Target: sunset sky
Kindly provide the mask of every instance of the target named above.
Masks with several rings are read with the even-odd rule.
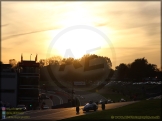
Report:
[[[91,50],[90,54],[97,54],[101,56],[106,56],[110,58],[112,62],[113,68],[121,63],[125,63],[127,64],[132,62],[136,59],[145,57],[149,63],[156,64],[159,68],[161,65],[161,32],[161,16],[160,9],[161,11],[160,1],[128,2],[125,1],[119,2],[106,1],[98,2],[79,1],[75,2],[70,1],[66,2],[61,1],[49,2],[3,2],[1,4],[1,61],[4,63],[9,63],[9,59],[15,59],[20,62],[22,52],[24,60],[30,60],[30,54],[32,54],[31,59],[34,60],[36,54],[38,54],[38,60],[60,55],[65,58],[68,54],[75,58],[79,58]]]

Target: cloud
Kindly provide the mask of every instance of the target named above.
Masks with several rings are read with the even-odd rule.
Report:
[[[1,27],[4,27],[10,25],[8,24],[5,24],[1,25]]]
[[[42,30],[29,32],[28,33],[24,33],[12,35],[2,38],[2,41],[5,40],[15,37],[22,36],[24,35],[37,33],[45,31],[54,30],[59,28],[52,28],[50,29]]]
[[[1,47],[1,49],[5,51],[9,51],[13,49],[11,48],[5,47]]]
[[[14,37],[30,34],[41,32],[43,31],[54,30],[62,27],[62,26],[58,24],[59,19],[64,17],[63,14],[68,8],[61,8],[67,5],[65,4],[60,4],[63,2],[2,2],[2,23],[6,22],[10,23],[10,27],[4,28],[2,28],[2,35],[3,39],[1,40],[5,40]]]
[[[31,51],[36,52],[32,46],[40,46],[39,49],[42,54],[41,49],[45,46],[43,42],[48,43],[46,37],[52,33],[45,35],[41,36],[42,32],[63,28],[60,21],[65,20],[71,20],[66,12],[70,13],[73,12],[75,13],[75,9],[82,9],[86,10],[88,16],[83,16],[95,25],[95,27],[102,28],[110,28],[113,32],[109,34],[108,31],[104,31],[105,34],[110,37],[116,52],[120,53],[118,60],[120,60],[125,56],[129,61],[132,57],[134,59],[140,52],[142,56],[151,51],[155,52],[154,55],[156,58],[156,61],[160,56],[155,56],[158,51],[160,51],[160,9],[160,1],[144,1],[140,2],[130,1],[132,2],[126,1],[119,2],[117,1],[113,2],[107,1],[103,1],[101,2],[97,1],[90,2],[86,1],[68,2],[67,3],[61,2],[2,2],[2,24],[1,28],[2,32],[2,39],[3,49],[2,47],[3,52],[7,51],[7,46],[9,49],[11,45],[15,47],[17,45],[18,49],[15,52],[23,51],[27,53]],[[107,56],[108,55],[107,49],[101,52]],[[148,54],[147,57],[151,58],[153,56]],[[5,24],[9,22],[9,26]],[[35,34],[34,37],[30,34]],[[37,43],[38,40],[42,42]],[[24,36],[26,35],[30,35],[32,36]],[[21,38],[15,38],[19,36]],[[19,47],[18,44],[22,44]],[[3,41],[4,40],[10,40],[8,41]],[[75,18],[75,16],[71,16]]]
[[[101,21],[95,22],[95,25],[98,26],[106,26],[112,28],[116,30],[122,30],[136,28],[141,28],[145,31],[146,31],[148,36],[151,36],[158,33],[159,35],[158,27],[160,27],[160,2],[151,2],[147,1],[149,2],[115,2],[110,4],[117,7],[116,8],[112,8],[107,1],[104,6],[106,7],[100,6],[98,6],[97,11],[95,14],[95,15],[104,19],[105,20]],[[120,6],[123,6],[121,10],[120,7]],[[101,9],[102,8],[104,9]]]

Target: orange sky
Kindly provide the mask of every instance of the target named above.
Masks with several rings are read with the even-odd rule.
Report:
[[[38,55],[38,59],[44,59],[53,56],[61,55],[63,57],[71,56],[75,58],[78,58],[87,53],[96,54],[109,57],[111,60],[114,68],[121,63],[131,63],[136,59],[145,57],[149,62],[155,64],[159,67],[161,66],[160,49],[161,49],[160,34],[160,26],[161,22],[160,13],[160,2],[156,1],[154,2],[150,1],[136,2],[109,2],[111,1],[93,2],[82,1],[74,2],[62,2],[58,1],[52,2],[3,2],[1,4],[1,59],[3,63],[8,63],[10,59],[15,59],[20,62],[21,52],[25,60],[30,60],[30,54],[32,54],[31,58],[34,59],[37,52]]]

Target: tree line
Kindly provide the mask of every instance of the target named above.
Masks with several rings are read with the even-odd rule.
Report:
[[[116,74],[117,76],[116,75],[117,80],[127,80],[129,79],[137,81],[142,81],[146,78],[162,78],[160,77],[161,73],[160,69],[157,68],[157,65],[149,63],[147,60],[148,59],[142,58],[137,58],[139,59],[135,59],[132,63],[128,64],[122,63],[118,66],[115,67]]]
[[[110,58],[102,56],[99,56],[95,54],[87,54],[78,59],[70,58],[72,57],[66,58],[61,58],[60,56],[56,56],[46,59],[40,59],[39,64],[40,62],[40,67],[42,68],[46,66],[59,66],[59,69],[60,73],[68,67],[67,65],[73,65],[74,69],[75,70],[67,70],[66,73],[62,74],[61,77],[62,79],[71,80],[88,80],[93,81],[101,79],[102,77],[106,75],[106,79],[110,80],[113,76],[116,80],[126,81],[124,80],[132,80],[141,81],[145,78],[152,77],[160,78],[161,79],[162,70],[158,69],[156,64],[152,64],[148,62],[146,58],[140,58],[136,59],[131,63],[127,64],[123,63],[121,63],[113,69],[112,68],[112,63]],[[10,59],[9,62],[12,66],[12,67],[16,68],[17,61],[14,59]],[[77,71],[80,69],[78,68],[83,68],[83,71],[81,72]],[[2,60],[1,62],[0,60],[0,64],[3,64]],[[88,69],[91,71],[86,71]],[[101,66],[103,66],[104,65],[103,69]]]
[[[86,54],[79,59],[75,59],[70,57],[68,58],[64,58],[60,59],[59,57],[56,61],[56,58],[50,58],[46,60],[40,60],[41,66],[42,68],[44,65],[48,66],[52,66],[54,67],[58,66],[59,67],[58,72],[57,74],[59,75],[61,79],[69,82],[76,81],[85,81],[89,83],[89,82],[94,81],[92,82],[99,80],[104,77],[107,78],[110,71],[111,69],[112,71],[112,63],[110,59],[111,58],[96,55],[94,54]],[[48,65],[45,65],[47,64],[48,62]]]
[[[49,58],[48,60],[44,60],[44,62],[48,62],[48,65],[60,65],[60,67],[62,67],[66,65],[72,65],[72,64],[77,67],[83,66],[88,66],[85,64],[86,65],[82,64],[84,63],[86,59],[90,59],[95,60],[94,63],[102,63],[102,62],[106,63],[104,66],[106,65],[107,71],[101,71],[101,70],[96,73],[92,73],[88,75],[85,72],[81,73],[77,73],[76,69],[75,71],[69,70],[66,74],[62,75],[62,78],[70,81],[71,80],[84,80],[84,79],[93,81],[101,79],[105,74],[106,72],[107,74],[107,80],[111,80],[112,76],[113,78],[114,76],[115,80],[128,81],[142,81],[146,78],[156,78],[161,79],[162,70],[158,69],[156,64],[152,64],[148,62],[146,58],[139,58],[135,59],[132,63],[124,64],[126,63],[121,63],[113,69],[112,68],[112,63],[110,58],[96,55],[94,54],[87,54],[85,55],[79,59],[70,58],[66,58],[60,59],[61,58],[56,59],[56,57],[54,58]],[[103,60],[105,61],[100,61]],[[43,65],[46,63],[42,64]],[[87,67],[83,67],[85,68]],[[40,62],[41,64],[41,61]]]

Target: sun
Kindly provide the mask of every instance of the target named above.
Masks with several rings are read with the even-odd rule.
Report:
[[[76,29],[64,32],[57,40],[54,46],[53,47],[57,53],[64,58],[72,57],[76,59],[79,58],[80,58],[84,55],[89,53],[90,54],[95,54],[99,51],[98,49],[103,47],[104,43],[105,45],[105,40],[99,34],[92,30],[81,28],[83,29],[80,28]],[[64,14],[64,19],[61,19],[59,23],[57,23],[64,27],[61,29],[63,30],[69,27],[80,25],[86,25],[90,26],[95,27],[94,22],[94,18],[90,11],[83,6],[84,5],[77,2],[72,6],[74,6],[72,11],[72,9],[68,11]],[[53,36],[53,34],[50,35]],[[83,9],[84,8],[86,9]]]
[[[103,38],[98,34],[95,32],[91,30],[83,29],[77,29],[67,32],[64,34],[59,38],[54,46],[55,49],[59,52],[61,56],[67,58],[67,57],[80,58],[84,55],[89,53],[90,54],[95,53],[103,46],[104,42]]]

